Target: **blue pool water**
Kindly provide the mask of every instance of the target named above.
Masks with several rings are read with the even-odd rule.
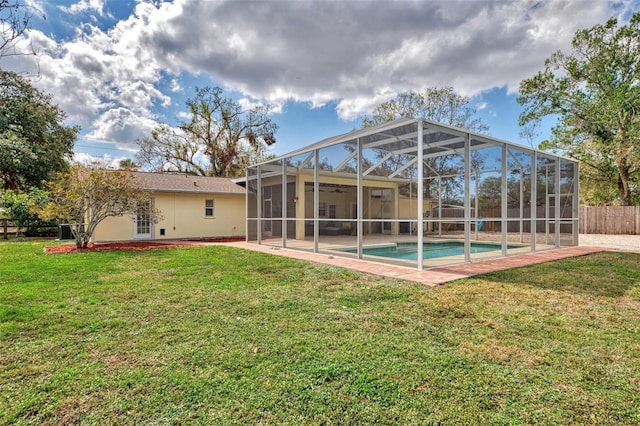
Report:
[[[393,245],[376,247],[363,248],[363,255],[367,255],[406,260],[417,260],[417,243],[397,243]],[[423,259],[431,259],[450,256],[460,255],[464,255],[464,242],[460,241],[445,241],[441,242],[424,242],[423,247]],[[501,250],[501,245],[494,243],[481,243],[471,242],[471,253],[474,254]],[[340,251],[351,253],[357,253],[357,248],[347,248]],[[508,245],[508,249],[516,246]]]

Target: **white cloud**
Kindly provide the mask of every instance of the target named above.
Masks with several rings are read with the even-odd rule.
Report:
[[[107,168],[117,169],[121,160],[128,158],[123,156],[116,157],[112,157],[107,154],[100,156],[96,156],[86,153],[75,153],[72,160],[76,163],[88,166],[97,165]]]
[[[257,3],[237,2],[180,2],[181,14],[170,17],[170,31],[150,32],[152,45],[163,54],[155,56],[165,67],[174,71],[207,72],[215,79],[254,98],[282,104],[286,100],[308,101],[316,107],[338,99],[338,113],[346,120],[368,112],[375,105],[380,91],[389,89],[394,93],[409,89],[419,89],[435,85],[453,85],[461,94],[474,95],[491,88],[506,86],[511,93],[517,90],[519,82],[543,66],[544,59],[559,48],[568,48],[575,30],[603,22],[613,13],[604,1],[585,8],[583,0],[549,0],[537,2],[466,1],[396,2],[276,2]]]
[[[264,102],[259,101],[245,97],[238,99],[238,103],[243,111],[247,111],[254,108],[259,108],[267,106]],[[277,114],[282,113],[284,108],[284,102],[280,102],[276,103],[270,103],[271,109],[271,114]]]
[[[396,93],[392,88],[386,88],[372,95],[366,95],[358,97],[354,97],[346,99],[342,99],[337,106],[338,115],[345,120],[352,120],[356,119],[360,116],[373,110],[376,106],[393,98]]]
[[[35,84],[49,92],[74,123],[82,125],[90,138],[118,142],[132,150],[133,140],[151,129],[156,120],[171,120],[175,117],[158,117],[158,110],[169,105],[175,97],[192,89],[179,79],[188,74],[210,77],[213,83],[244,94],[243,103],[269,102],[281,109],[288,99],[307,103],[316,108],[334,100],[340,117],[348,121],[369,112],[378,104],[405,90],[450,85],[463,95],[475,95],[495,87],[506,87],[509,93],[517,92],[519,82],[543,67],[544,60],[558,49],[568,50],[575,30],[604,22],[612,15],[627,16],[637,3],[615,3],[579,0],[467,1],[440,0],[407,2],[350,1],[273,1],[176,0],[172,2],[139,0],[129,16],[106,29],[92,21],[81,26],[73,36],[66,39],[55,39],[38,31],[31,31],[28,41],[41,50],[40,58],[16,58],[10,66],[41,70]],[[103,0],[82,0],[63,9],[68,13],[106,16]]]
[[[346,119],[368,112],[376,93],[388,87],[394,92],[437,85],[452,85],[462,94],[473,95],[494,87],[507,86],[509,93],[517,90],[519,82],[543,66],[544,59],[559,48],[567,48],[576,29],[605,21],[612,12],[604,1],[586,8],[583,0],[549,0],[540,2],[464,1],[397,2],[180,2],[181,13],[171,18],[171,30],[151,34],[154,46],[163,54],[155,56],[168,68],[180,66],[180,70],[208,72],[213,78],[256,98],[280,103],[287,99],[310,101],[315,107],[338,98],[338,112]]]
[[[70,14],[76,15],[81,14],[88,12],[96,13],[100,16],[103,17],[107,16],[112,18],[112,16],[104,11],[104,0],[80,0],[80,1],[69,6],[58,6],[60,10]]]
[[[158,100],[163,105],[168,105],[171,101],[170,97],[166,96],[154,87],[151,83],[137,80],[139,81],[126,81],[118,87],[114,87],[115,92],[114,95],[121,104],[134,110],[142,111],[146,111],[149,105],[152,105],[154,100]]]
[[[108,110],[102,114],[92,123],[91,132],[86,135],[86,139],[94,141],[113,142],[117,143],[117,147],[123,150],[135,152],[138,148],[135,140],[149,135],[151,131],[159,123],[148,118],[136,115],[133,111],[121,107]]]
[[[171,80],[171,88],[170,90],[175,93],[178,93],[183,91],[183,87],[179,80],[176,78],[175,78]]]
[[[191,119],[191,114],[185,111],[180,111],[176,114],[176,118],[180,119],[182,121],[187,121]]]

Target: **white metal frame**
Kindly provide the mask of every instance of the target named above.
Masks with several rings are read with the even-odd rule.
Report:
[[[519,242],[525,241],[524,224],[530,222],[530,251],[538,251],[537,237],[538,218],[536,213],[539,187],[538,158],[548,158],[552,160],[545,165],[544,194],[544,226],[549,234],[549,226],[553,223],[553,246],[561,247],[561,226],[572,225],[572,245],[578,245],[578,164],[574,160],[536,151],[526,147],[423,119],[402,118],[391,122],[329,138],[276,159],[253,166],[247,176],[247,188],[257,188],[247,192],[247,213],[253,205],[257,217],[247,217],[247,229],[258,229],[257,236],[247,235],[247,240],[262,244],[263,183],[281,174],[282,196],[282,217],[267,220],[282,220],[281,246],[286,248],[288,239],[296,237],[287,235],[287,225],[290,214],[287,210],[287,201],[296,194],[287,193],[288,176],[313,171],[313,217],[296,217],[296,220],[313,221],[313,252],[320,252],[320,223],[319,212],[321,181],[326,176],[350,177],[355,181],[356,193],[357,213],[355,237],[356,258],[364,258],[363,248],[364,224],[377,221],[365,216],[364,184],[366,179],[376,179],[408,184],[417,190],[415,217],[410,219],[410,235],[415,233],[418,253],[423,253],[425,232],[432,229],[424,223],[437,225],[437,236],[443,236],[443,192],[443,178],[462,178],[464,216],[447,222],[463,222],[464,262],[471,262],[474,258],[471,253],[472,235],[477,241],[479,233],[477,223],[479,215],[478,194],[480,172],[474,168],[472,152],[487,147],[500,147],[499,161],[501,165],[494,170],[482,169],[483,173],[500,173],[500,217],[489,220],[500,227],[500,255],[509,256],[508,224],[517,221],[519,225]],[[353,147],[344,156],[335,160],[333,168],[329,171],[321,169],[320,150],[340,144],[347,144]],[[511,152],[510,147],[530,155],[529,175],[530,183],[530,217],[523,217],[525,202],[524,178],[525,168]],[[519,217],[509,218],[509,184],[508,175],[513,169],[519,173]],[[437,180],[437,204],[438,218],[430,217],[425,220],[425,179]],[[373,176],[372,172],[389,160],[399,155],[412,157],[385,176]],[[458,159],[452,164],[463,164],[463,170],[439,171],[428,161],[445,156]],[[563,193],[560,186],[563,161],[573,163],[572,187]],[[570,217],[561,217],[561,197],[572,197]],[[378,154],[378,159],[365,165],[363,159],[364,149]],[[419,269],[426,267],[422,257],[418,256],[415,266]],[[295,157],[302,160],[292,168],[287,162]],[[520,166],[515,169],[507,165],[510,157]],[[354,166],[347,167],[355,159],[355,174],[349,172]],[[400,218],[391,219],[398,229]],[[475,195],[472,209],[472,184]],[[553,194],[549,193],[549,185],[553,185]],[[553,206],[553,217],[548,216]],[[549,181],[548,176],[553,176],[553,182]],[[308,167],[313,160],[313,169]],[[395,207],[397,217],[399,207]],[[472,175],[477,175],[473,182]]]

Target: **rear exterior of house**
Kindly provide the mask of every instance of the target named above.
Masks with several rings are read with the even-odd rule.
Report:
[[[151,193],[152,205],[143,207],[135,218],[127,216],[107,218],[98,225],[92,237],[95,243],[118,241],[178,239],[241,238],[246,234],[245,208],[245,189],[228,178],[193,176],[183,174],[134,172],[135,178],[139,185]],[[158,208],[162,217],[156,224],[150,219],[149,208]]]

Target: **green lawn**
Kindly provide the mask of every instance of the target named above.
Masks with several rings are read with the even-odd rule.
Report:
[[[46,255],[41,242],[0,242],[0,424],[532,424],[640,424],[640,254],[605,253],[486,275],[433,288],[265,254],[222,247],[201,247],[135,252],[110,252]]]

